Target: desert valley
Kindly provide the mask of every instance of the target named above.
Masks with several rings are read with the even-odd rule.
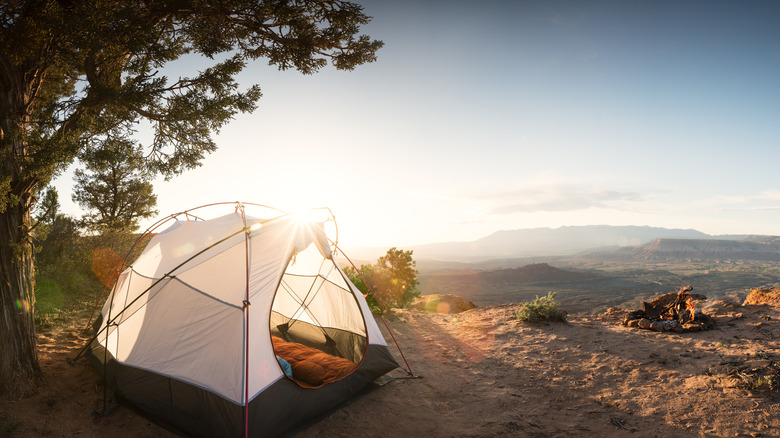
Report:
[[[598,436],[653,437],[771,437],[780,427],[780,289],[771,289],[780,283],[775,238],[742,237],[730,240],[706,239],[655,239],[638,245],[584,250],[573,254],[521,255],[515,257],[475,260],[428,260],[421,249],[418,264],[423,294],[441,293],[460,296],[476,304],[476,308],[457,313],[434,313],[421,306],[391,311],[380,325],[401,367],[363,391],[358,397],[287,434],[294,437],[415,436],[448,437],[575,437]],[[83,437],[173,437],[177,433],[147,419],[113,399],[109,416],[96,418],[92,412],[102,407],[103,390],[99,374],[83,360],[70,367],[66,362],[88,339],[81,331],[87,315],[74,314],[69,325],[42,331],[39,336],[40,354],[47,384],[30,399],[0,401],[0,437],[78,436]],[[675,291],[690,284],[693,292],[708,297],[696,303],[697,311],[714,319],[712,330],[680,332],[644,330],[624,325],[627,314],[655,296]],[[569,313],[567,322],[524,323],[516,317],[526,300],[555,291],[562,309]]]

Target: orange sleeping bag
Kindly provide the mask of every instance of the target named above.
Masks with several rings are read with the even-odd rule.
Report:
[[[272,336],[275,354],[286,360],[291,365],[293,377],[312,386],[318,386],[345,376],[354,370],[358,366],[350,360],[331,355],[314,348],[297,343],[285,341],[278,337]]]

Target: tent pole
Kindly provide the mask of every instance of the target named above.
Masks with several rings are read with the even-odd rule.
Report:
[[[250,304],[249,299],[249,273],[250,269],[249,262],[249,239],[251,231],[247,226],[243,204],[238,204],[241,210],[241,215],[243,220],[245,233],[245,268],[246,281],[245,298],[243,303],[245,322],[245,373],[244,377],[245,383],[245,392],[244,399],[245,403],[244,414],[244,420],[245,438],[249,438],[249,343],[250,327],[249,308]]]

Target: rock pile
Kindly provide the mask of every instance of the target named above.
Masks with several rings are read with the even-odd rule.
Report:
[[[629,312],[625,317],[622,325],[661,332],[666,331],[673,331],[677,333],[702,331],[715,328],[715,320],[701,311],[700,302],[706,300],[706,296],[699,294],[690,294],[692,286],[686,286],[675,293],[671,293],[660,296],[649,302],[644,302],[642,309]]]

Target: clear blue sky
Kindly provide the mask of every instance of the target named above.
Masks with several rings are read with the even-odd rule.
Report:
[[[780,25],[780,1],[610,1],[460,1],[358,0],[375,19],[363,30],[386,43],[376,62],[346,73],[328,69],[309,77],[257,64],[241,76],[242,83],[259,82],[264,94],[255,113],[238,117],[216,137],[220,150],[208,157],[201,168],[155,186],[161,215],[212,202],[240,200],[269,204],[287,210],[329,205],[338,219],[342,246],[400,246],[432,242],[473,240],[498,230],[588,224],[639,225],[695,229],[712,234],[780,234]],[[79,214],[69,199],[73,175],[68,171],[57,181],[65,212]]]

